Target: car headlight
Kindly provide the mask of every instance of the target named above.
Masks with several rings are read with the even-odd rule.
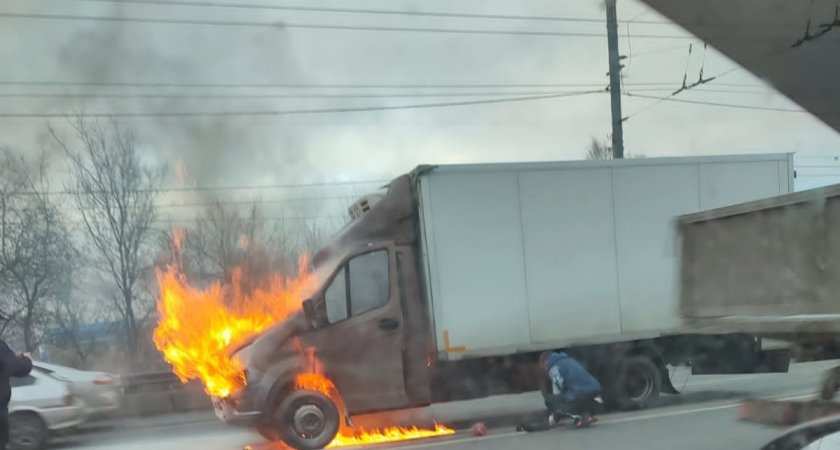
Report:
[[[232,357],[243,369],[247,369],[249,363],[251,358],[252,350],[250,344],[249,346],[244,347],[238,351],[233,354]]]

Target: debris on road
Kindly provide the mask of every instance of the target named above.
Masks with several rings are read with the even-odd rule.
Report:
[[[487,433],[487,429],[486,425],[482,422],[477,422],[479,423],[476,423],[471,427],[473,435],[478,436],[485,436]]]
[[[737,417],[741,420],[775,426],[789,426],[833,415],[840,415],[840,403],[828,401],[814,400],[806,401],[773,400],[747,399],[740,405]]]

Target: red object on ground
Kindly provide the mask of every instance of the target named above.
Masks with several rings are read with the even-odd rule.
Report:
[[[479,423],[475,423],[472,427],[472,431],[475,436],[485,436],[487,433],[487,428],[483,422],[477,422]]]

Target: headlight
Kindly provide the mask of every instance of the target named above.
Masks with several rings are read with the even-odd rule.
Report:
[[[232,356],[233,359],[238,362],[243,369],[247,369],[251,356],[252,352],[251,345],[249,345],[234,353]]]

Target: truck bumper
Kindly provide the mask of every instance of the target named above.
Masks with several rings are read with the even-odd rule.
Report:
[[[263,418],[263,411],[251,407],[245,398],[226,398],[222,399],[213,397],[212,401],[214,408],[215,415],[224,422],[232,425],[248,427],[256,426]]]

